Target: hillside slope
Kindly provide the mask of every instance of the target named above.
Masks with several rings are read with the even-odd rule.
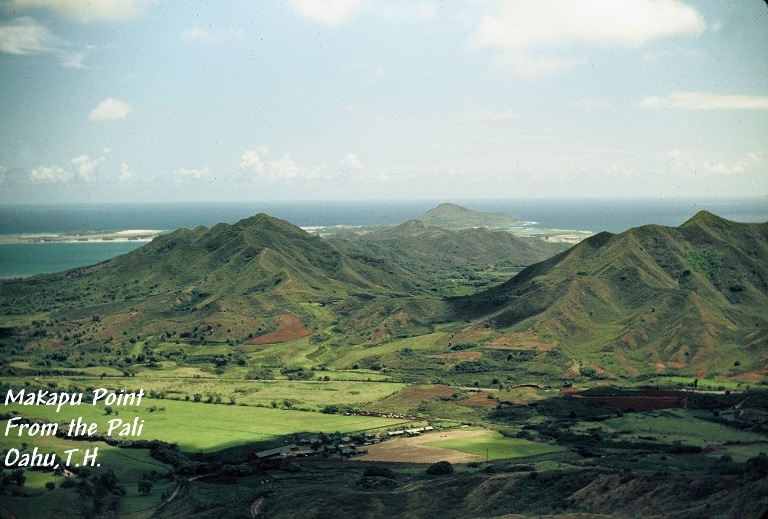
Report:
[[[462,278],[467,282],[479,281],[479,275],[484,272],[517,272],[524,267],[543,260],[566,249],[567,245],[560,243],[549,243],[533,238],[520,238],[504,231],[493,231],[483,227],[450,230],[426,224],[422,219],[413,219],[396,226],[358,235],[349,235],[332,239],[332,243],[355,257],[373,257],[384,258],[406,268],[423,279],[428,279],[435,284],[445,280]],[[473,286],[481,286],[480,282]]]
[[[671,368],[692,371],[727,374],[754,372],[756,378],[762,378],[768,366],[768,244],[768,224],[747,224],[731,222],[706,212],[700,212],[678,228],[649,225],[631,229],[618,235],[601,233],[546,261],[529,267],[504,284],[469,297],[454,299],[451,303],[458,318],[477,320],[502,333],[522,334],[566,352],[572,363],[571,376],[581,372],[610,377]]]
[[[352,258],[329,243],[285,221],[260,214],[233,224],[219,224],[211,228],[182,229],[159,237],[143,247],[100,264],[59,274],[4,283],[1,305],[4,311],[20,315],[44,312],[61,322],[96,317],[106,326],[92,339],[104,341],[116,333],[183,337],[198,341],[239,343],[275,330],[289,321],[297,332],[282,338],[287,340],[313,332],[360,310],[378,299],[402,298],[405,305],[421,293],[417,280],[411,273],[384,259]]]
[[[507,228],[521,225],[523,222],[508,214],[500,212],[482,212],[474,211],[458,205],[450,203],[444,203],[417,218],[417,219],[429,225],[453,230],[473,228],[477,227],[496,228]]]

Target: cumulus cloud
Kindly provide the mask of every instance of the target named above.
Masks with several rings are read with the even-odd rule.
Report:
[[[93,122],[107,122],[125,119],[131,113],[133,109],[131,105],[121,100],[110,97],[100,102],[98,106],[89,112],[89,120]]]
[[[263,145],[253,150],[247,150],[242,154],[240,166],[241,170],[248,171],[257,175],[263,173],[266,167],[262,159],[266,157],[270,151]]]
[[[344,157],[343,157],[340,164],[343,169],[348,170],[360,170],[364,168],[364,164],[362,162],[356,154],[348,154]]]
[[[31,171],[29,175],[29,180],[34,183],[48,183],[69,182],[75,177],[75,173],[70,169],[65,169],[59,166],[46,166],[44,167],[39,167]]]
[[[86,181],[92,181],[94,178],[94,174],[98,166],[107,159],[104,155],[92,159],[87,155],[81,155],[71,160],[77,174],[80,178]]]
[[[636,105],[641,108],[678,108],[692,110],[750,109],[761,110],[768,110],[768,96],[742,95],[729,95],[688,91],[674,92],[662,97],[652,96],[644,98]]]
[[[245,31],[242,29],[228,28],[214,31],[206,29],[198,25],[195,25],[182,32],[182,37],[187,40],[211,44],[221,43],[227,40],[241,38],[245,35]]]
[[[575,67],[583,61],[580,57],[566,56],[552,57],[550,50],[555,49],[561,52],[568,44],[581,43],[596,45],[619,45],[629,47],[640,47],[656,39],[678,35],[700,35],[707,27],[702,16],[694,9],[677,0],[583,0],[576,2],[569,0],[506,0],[498,3],[499,9],[496,15],[483,17],[472,43],[477,48],[491,48],[501,50],[508,61],[524,76],[535,76],[556,72]]]
[[[702,168],[705,172],[717,175],[732,175],[744,173],[749,169],[762,163],[763,154],[760,152],[750,152],[743,158],[729,165],[727,165],[721,162],[714,162],[706,161],[702,163]]]
[[[277,160],[267,161],[265,159],[269,153],[268,149],[262,145],[255,149],[244,151],[241,157],[240,166],[241,171],[249,178],[253,180],[261,180],[271,182],[276,182],[294,179],[312,179],[322,177],[321,168],[310,168],[302,166],[295,162],[287,153]]]
[[[129,183],[135,180],[136,176],[135,172],[131,170],[127,164],[123,163],[120,166],[120,171],[118,177],[118,182],[122,184]]]
[[[290,0],[290,4],[296,12],[316,22],[329,26],[338,26],[344,23],[348,20],[360,10],[362,6],[362,0]]]
[[[109,21],[126,21],[140,16],[145,10],[150,0],[101,0],[97,1],[89,0],[10,0],[11,6],[16,9],[42,7],[50,9],[60,16],[73,20],[83,22],[88,22],[104,20]]]
[[[92,158],[86,154],[82,154],[70,160],[72,166],[64,167],[56,165],[50,166],[42,166],[35,169],[30,172],[28,178],[32,183],[63,183],[78,180],[88,182],[96,180],[96,172],[100,165],[106,161],[106,156],[102,155]]]
[[[172,176],[175,182],[180,183],[185,183],[190,181],[195,180],[201,179],[207,176],[210,171],[210,167],[206,165],[201,168],[195,169],[180,168],[172,172]]]
[[[31,18],[27,17],[19,17],[0,25],[0,50],[5,53],[19,55],[32,55],[59,52],[64,45],[63,41],[51,33],[44,27]]]

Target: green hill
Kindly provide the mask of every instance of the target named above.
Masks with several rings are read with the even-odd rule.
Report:
[[[405,268],[434,285],[446,285],[447,280],[459,280],[466,285],[476,288],[503,281],[526,266],[543,260],[567,248],[567,244],[546,242],[536,238],[519,238],[505,231],[493,231],[483,227],[451,230],[427,224],[421,219],[414,219],[396,226],[359,234],[349,233],[342,238],[331,238],[332,243],[353,256],[385,258]]]
[[[82,351],[81,358],[61,354],[68,366],[103,365],[108,359],[121,370],[142,352],[125,341],[152,342],[169,359],[198,344],[219,345],[218,355],[242,356],[247,366],[297,367],[323,364],[337,369],[377,368],[402,381],[443,381],[459,384],[525,383],[558,384],[564,378],[636,378],[659,374],[764,380],[768,363],[768,224],[739,224],[702,212],[678,228],[642,226],[617,235],[602,232],[553,257],[527,267],[511,279],[502,275],[547,254],[542,245],[488,229],[446,230],[415,220],[354,239],[324,241],[289,223],[262,214],[231,224],[178,230],[128,254],[91,267],[25,280],[3,282],[0,306],[7,324],[5,334],[32,350]],[[199,351],[198,362],[213,362],[215,355]],[[50,353],[45,362],[56,364],[57,354]],[[23,361],[25,356],[9,356],[6,361]],[[262,344],[277,344],[276,348],[258,349]],[[467,296],[443,297],[462,292]]]
[[[23,469],[7,471],[0,493],[9,514],[24,518],[66,506],[88,518],[139,510],[162,517],[241,517],[261,511],[271,517],[318,516],[318,510],[356,518],[365,507],[375,516],[511,517],[511,513],[569,517],[592,514],[673,517],[736,516],[761,512],[766,502],[743,497],[766,495],[766,380],[768,357],[768,224],[739,224],[701,212],[679,227],[641,226],[617,235],[602,232],[511,277],[505,274],[548,254],[542,244],[487,229],[448,230],[417,220],[341,240],[315,237],[287,222],[261,214],[236,223],[178,230],[111,261],[54,275],[0,282],[0,386],[37,395],[37,405],[13,401],[4,419],[22,429],[13,412],[34,423],[78,415],[103,430],[107,420],[146,420],[145,437],[77,442],[68,437],[8,436],[0,445],[6,453],[100,447],[104,466],[72,467],[73,475]],[[59,392],[87,394],[99,388],[146,393],[141,409],[115,404],[58,410],[44,400]],[[382,438],[387,469],[353,453],[373,448]],[[436,473],[426,465],[449,453],[459,457],[450,473]],[[461,279],[467,296],[444,296],[462,291],[447,284]],[[679,390],[700,378],[697,393]],[[431,445],[409,443],[423,432]],[[271,450],[283,453],[277,458],[259,456]]]
[[[444,203],[417,218],[426,224],[447,229],[464,229],[476,227],[499,228],[506,228],[520,226],[523,222],[505,213],[499,212],[479,212],[471,210],[455,204],[448,203]]]
[[[285,221],[260,214],[233,224],[219,224],[211,228],[182,229],[159,237],[143,247],[100,264],[59,274],[3,283],[1,306],[5,314],[36,315],[67,321],[98,317],[103,325],[91,340],[102,342],[118,334],[161,335],[165,337],[182,337],[188,341],[224,342],[238,344],[285,326],[285,320],[293,324],[293,331],[281,339],[288,340],[326,327],[382,298],[401,298],[406,304],[423,292],[413,274],[384,259],[352,258],[329,243]],[[56,337],[73,336],[57,328],[48,333]]]
[[[524,334],[565,353],[571,363],[571,376],[585,373],[609,377],[634,375],[676,368],[687,374],[698,372],[724,375],[753,373],[758,379],[765,375],[768,358],[768,250],[768,224],[746,224],[731,222],[702,211],[680,227],[642,226],[617,235],[602,233],[588,239],[559,255],[528,268],[504,284],[474,295],[451,301],[457,317],[478,320],[501,333]]]

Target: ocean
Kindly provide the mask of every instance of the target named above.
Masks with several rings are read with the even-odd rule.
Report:
[[[143,229],[172,230],[183,227],[191,228],[201,225],[209,227],[221,222],[231,223],[262,212],[303,227],[342,225],[375,225],[396,224],[419,216],[443,202],[455,203],[476,211],[501,211],[526,221],[536,222],[535,228],[618,233],[633,227],[650,223],[676,227],[701,210],[707,210],[726,219],[743,222],[768,222],[768,197],[747,198],[689,199],[607,199],[600,198],[534,199],[429,200],[325,201],[288,201],[217,203],[173,203],[22,205],[8,205],[0,208],[0,235],[68,233],[81,231]],[[90,265],[130,251],[144,243],[128,242],[27,243],[0,244],[0,278],[25,277],[40,273],[58,272],[79,266]]]

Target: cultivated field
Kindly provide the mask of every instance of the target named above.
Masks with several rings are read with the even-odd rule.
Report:
[[[368,448],[368,453],[356,459],[362,461],[375,462],[433,463],[444,460],[453,463],[464,463],[532,456],[565,450],[559,447],[515,438],[508,438],[495,431],[483,429],[461,429],[449,431],[441,431],[413,437],[392,439]]]
[[[56,406],[35,406],[29,407],[16,404],[7,405],[5,411],[16,411],[26,418],[41,418],[54,422],[66,422],[81,416],[85,422],[98,423],[99,433],[106,433],[108,420],[116,418],[131,424],[136,417],[144,421],[141,437],[126,436],[119,439],[135,440],[139,439],[150,440],[155,439],[178,444],[181,449],[191,451],[213,451],[247,443],[271,440],[279,436],[300,432],[351,432],[384,429],[404,423],[403,419],[396,419],[362,416],[349,416],[246,406],[184,402],[169,400],[145,399],[139,408],[114,406],[117,414],[107,415],[103,405],[93,406],[84,402],[79,406],[65,406],[56,414]],[[0,422],[0,426],[5,430],[5,422]]]

